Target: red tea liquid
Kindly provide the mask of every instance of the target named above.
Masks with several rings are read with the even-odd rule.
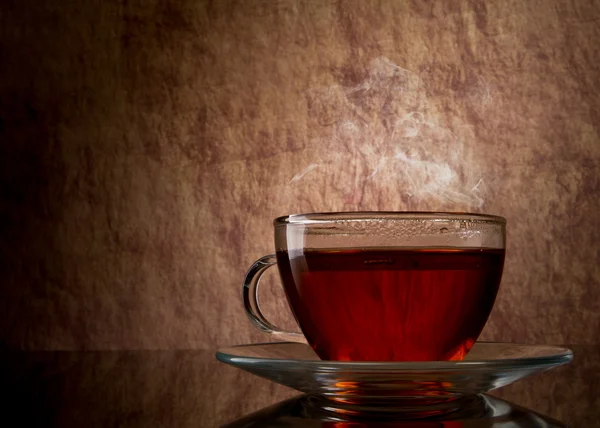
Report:
[[[504,250],[487,249],[411,249],[378,248],[374,249],[331,249],[282,251],[277,253],[278,266],[290,305],[305,336],[320,358],[330,360],[355,361],[399,361],[460,360],[468,353],[484,326],[494,303],[500,282],[504,260]]]

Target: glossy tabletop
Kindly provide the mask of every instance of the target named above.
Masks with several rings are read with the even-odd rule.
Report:
[[[0,362],[1,403],[3,426],[81,426],[90,427],[187,426],[202,427],[225,426],[280,426],[272,422],[299,410],[304,400],[297,392],[221,363],[215,359],[215,350],[164,351],[2,352]],[[600,426],[600,356],[600,346],[570,346],[575,356],[572,363],[523,380],[491,393],[502,406],[512,406],[513,410],[503,423],[510,423],[510,417],[541,419],[549,426],[589,427]],[[463,426],[495,426],[483,421],[473,421]],[[306,419],[306,426],[321,426],[312,419]],[[302,426],[302,420],[296,417],[293,426]]]

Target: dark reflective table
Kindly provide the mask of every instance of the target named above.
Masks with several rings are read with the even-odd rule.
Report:
[[[213,350],[165,351],[25,352],[2,351],[0,361],[0,399],[2,426],[131,427],[145,426],[242,427],[264,426],[353,427],[384,426],[411,427],[483,427],[548,426],[591,427],[600,426],[600,346],[569,346],[576,355],[572,363],[523,380],[485,396],[476,397],[470,415],[454,415],[451,420],[378,422],[343,420],[333,420],[327,415],[323,415],[308,397],[216,361]]]

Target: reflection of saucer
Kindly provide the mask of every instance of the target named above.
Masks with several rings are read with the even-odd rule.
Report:
[[[308,345],[299,343],[274,343],[237,346],[219,349],[216,356],[219,360],[270,380],[318,397],[322,408],[336,413],[374,415],[381,416],[392,413],[401,413],[411,417],[421,415],[431,416],[455,411],[468,401],[464,396],[482,393],[507,385],[526,376],[570,362],[573,354],[569,349],[553,346],[523,345],[503,343],[477,342],[464,361],[402,362],[344,362],[319,360]]]
[[[302,395],[276,404],[249,415],[223,426],[225,428],[260,427],[264,428],[277,427],[312,427],[316,428],[335,427],[360,427],[430,428],[453,427],[488,428],[512,427],[543,428],[567,428],[562,423],[509,402],[491,396],[483,395],[473,396],[474,404],[466,411],[453,412],[452,414],[429,418],[425,421],[405,420],[399,419],[375,421],[371,419],[366,420],[352,415],[337,414],[333,417],[312,404],[310,396]]]

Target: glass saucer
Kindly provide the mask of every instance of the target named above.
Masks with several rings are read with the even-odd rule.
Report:
[[[398,362],[345,362],[320,360],[307,344],[286,342],[236,346],[219,349],[216,356],[218,360],[310,395],[318,407],[326,412],[379,418],[401,414],[408,418],[431,417],[461,410],[472,405],[472,396],[502,387],[532,374],[570,362],[574,356],[569,349],[554,346],[483,342],[477,342],[463,361]]]

